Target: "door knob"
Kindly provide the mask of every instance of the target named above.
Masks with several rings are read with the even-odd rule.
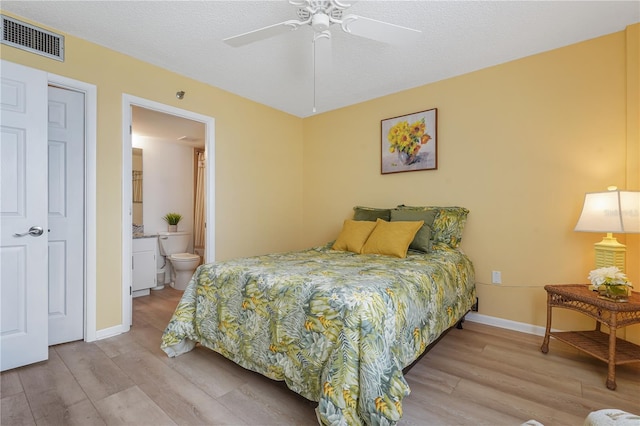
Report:
[[[28,235],[35,236],[39,236],[43,234],[43,227],[33,226],[26,232],[24,233],[14,233],[15,238],[16,237],[22,237]]]

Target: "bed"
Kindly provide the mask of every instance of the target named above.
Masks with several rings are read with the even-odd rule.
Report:
[[[402,399],[411,392],[402,371],[411,364],[443,333],[461,320],[475,302],[474,272],[472,262],[458,247],[467,212],[464,208],[404,207],[398,222],[420,224],[418,231],[426,231],[423,250],[413,249],[420,232],[414,232],[402,256],[383,254],[360,247],[358,251],[336,249],[345,233],[347,223],[359,227],[376,224],[364,243],[370,242],[381,223],[393,223],[392,217],[358,219],[358,209],[353,220],[346,221],[337,240],[328,244],[299,251],[266,255],[207,264],[199,267],[187,287],[162,338],[161,348],[170,356],[178,356],[199,344],[217,352],[245,368],[286,383],[290,389],[308,399],[318,402],[317,413],[321,424],[368,424],[393,425],[402,417]],[[399,239],[395,232],[392,245]],[[427,218],[419,222],[415,218]]]

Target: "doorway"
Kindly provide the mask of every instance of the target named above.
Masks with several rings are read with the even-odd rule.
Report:
[[[132,301],[131,294],[132,277],[131,272],[133,215],[138,213],[140,206],[134,205],[132,180],[133,168],[132,154],[133,142],[132,129],[134,125],[134,108],[137,115],[140,111],[161,114],[178,124],[187,121],[195,122],[199,125],[204,126],[203,142],[190,141],[188,137],[180,143],[194,146],[198,145],[202,147],[206,153],[205,164],[205,174],[206,188],[204,196],[206,228],[204,234],[204,245],[206,249],[203,262],[212,262],[215,258],[215,195],[214,128],[214,118],[162,104],[153,101],[124,94],[123,99],[123,162],[122,191],[123,195],[122,230],[123,252],[122,268],[123,298],[123,315],[127,315],[127,319],[123,319],[123,324],[131,324]],[[151,224],[151,227],[145,228],[150,233],[156,233],[157,224]]]
[[[97,327],[97,86],[55,74],[48,73],[48,83],[60,88],[82,93],[85,99],[84,106],[84,151],[85,155],[84,160],[84,272],[84,341],[93,342],[99,338]]]

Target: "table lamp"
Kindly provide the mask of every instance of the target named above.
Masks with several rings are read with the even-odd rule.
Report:
[[[603,232],[607,233],[601,242],[595,244],[595,264],[596,268],[615,266],[621,271],[625,272],[625,258],[626,246],[618,242],[612,233],[640,233],[640,191],[625,191],[619,190],[615,187],[610,187],[608,191],[600,192],[586,193],[581,214],[574,230],[580,232]]]

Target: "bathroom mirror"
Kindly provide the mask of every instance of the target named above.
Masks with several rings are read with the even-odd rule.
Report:
[[[132,148],[132,199],[133,203],[132,222],[134,226],[139,226],[143,225],[143,151],[139,148]]]

